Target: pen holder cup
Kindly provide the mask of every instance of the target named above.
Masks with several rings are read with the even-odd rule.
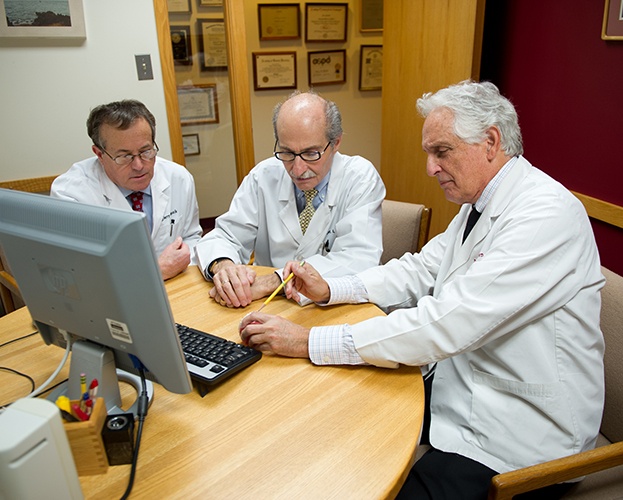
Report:
[[[80,422],[62,422],[67,435],[77,471],[80,476],[101,474],[107,472],[109,466],[101,434],[102,430],[107,414],[104,398],[96,398],[89,420]],[[72,405],[79,401],[71,401]]]

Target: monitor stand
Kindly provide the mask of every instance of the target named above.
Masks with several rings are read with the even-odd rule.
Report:
[[[108,414],[133,413],[137,418],[138,396],[142,391],[141,377],[116,368],[113,354],[110,349],[87,341],[80,340],[73,343],[69,377],[68,381],[51,393],[48,399],[55,401],[61,395],[66,395],[71,400],[79,400],[82,396],[80,384],[80,377],[82,373],[86,374],[87,380],[87,389],[93,379],[98,379],[98,386],[97,397],[104,397]],[[137,393],[137,398],[131,406],[125,410],[121,408],[121,397],[119,387],[119,381],[125,382],[134,387]],[[152,381],[146,380],[149,406],[152,402],[154,393]]]

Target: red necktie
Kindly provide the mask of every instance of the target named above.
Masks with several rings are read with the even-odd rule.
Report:
[[[130,193],[129,197],[133,211],[143,212],[143,193],[139,191],[137,192],[133,192],[131,195]]]

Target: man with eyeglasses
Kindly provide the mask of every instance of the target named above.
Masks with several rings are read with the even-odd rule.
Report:
[[[192,249],[202,236],[193,177],[183,166],[157,156],[158,147],[155,141],[155,118],[143,103],[135,100],[124,100],[98,106],[91,111],[87,121],[88,133],[93,142],[92,150],[95,156],[77,163],[53,182],[50,196],[88,204],[144,212],[151,231],[151,235],[163,279],[169,279],[184,271],[193,259]]]
[[[385,187],[377,171],[369,161],[359,156],[347,156],[338,152],[342,137],[341,115],[336,105],[313,92],[296,92],[274,108],[273,127],[275,137],[274,156],[261,162],[246,176],[233,198],[228,212],[217,218],[214,230],[204,236],[196,248],[198,260],[206,279],[213,280],[215,286],[210,293],[217,302],[228,307],[244,307],[274,291],[284,277],[279,271],[268,276],[257,276],[251,267],[246,265],[252,258],[255,265],[282,268],[288,260],[305,260],[325,276],[340,276],[364,270],[379,263],[382,251],[381,203],[385,196]],[[306,303],[302,297],[298,303]]]

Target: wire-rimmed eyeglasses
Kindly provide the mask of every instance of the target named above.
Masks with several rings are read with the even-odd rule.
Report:
[[[295,160],[298,155],[303,161],[310,162],[314,162],[319,160],[326,151],[332,141],[328,142],[328,143],[322,151],[310,150],[304,151],[299,153],[295,153],[290,151],[275,151],[278,141],[276,141],[274,148],[274,156],[278,159],[285,162],[290,162]]]
[[[136,155],[128,154],[121,155],[114,157],[108,153],[105,149],[100,146],[97,146],[107,155],[118,165],[123,167],[128,165],[133,162],[135,157],[140,157],[144,161],[149,161],[155,158],[159,150],[157,145],[154,141],[154,147],[150,149],[142,151]]]

